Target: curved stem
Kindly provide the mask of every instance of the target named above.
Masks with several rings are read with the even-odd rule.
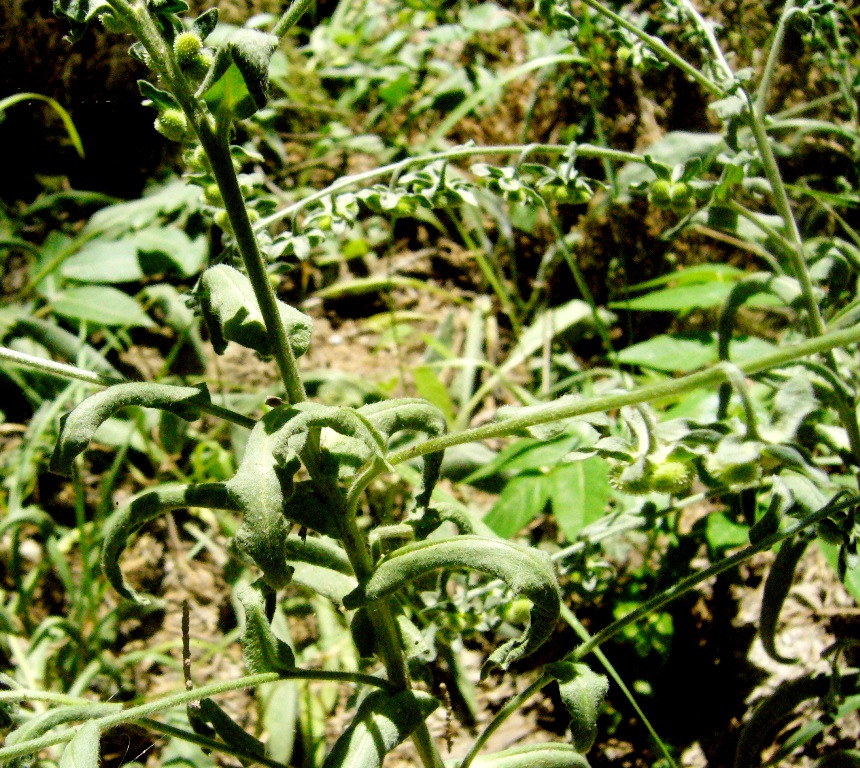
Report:
[[[125,379],[109,376],[67,364],[61,363],[19,352],[0,346],[0,360],[5,360],[11,363],[65,378],[79,380],[93,385],[106,387],[130,382]],[[225,407],[210,403],[199,406],[199,410],[240,426],[251,429],[257,424],[255,420]]]
[[[186,690],[112,714],[92,720],[103,730],[123,723],[137,720],[177,706],[231,691],[254,687],[264,684],[286,679],[306,679],[365,684],[389,690],[393,687],[389,681],[373,676],[359,673],[318,670],[295,669],[288,672],[274,672],[251,675],[229,681],[209,684],[190,691]],[[71,740],[74,730],[48,735],[0,749],[0,763],[4,763],[14,758],[32,754],[46,747]],[[21,700],[22,690],[0,691],[0,700]]]
[[[542,674],[538,679],[521,692],[507,701],[503,708],[498,712],[477,738],[459,765],[459,768],[468,768],[489,738],[504,722],[509,716],[513,714],[530,698],[551,682],[553,678],[548,675]]]
[[[782,541],[789,538],[835,512],[846,507],[857,506],[860,499],[854,497],[839,503],[830,503],[781,532],[776,533],[759,541],[697,573],[683,579],[646,602],[633,611],[594,635],[591,639],[575,649],[567,658],[573,661],[579,661],[607,641],[635,622],[675,600],[701,583],[741,564],[757,553],[771,548]]]
[[[281,38],[299,21],[309,8],[313,6],[315,0],[293,0],[289,7],[272,30],[272,34]]]
[[[755,97],[755,108],[761,112],[765,111],[769,92],[777,62],[782,49],[788,20],[794,9],[795,0],[788,0],[782,11],[769,51],[768,56]]]
[[[571,403],[549,404],[543,409],[530,411],[527,415],[494,422],[481,427],[429,440],[392,453],[387,458],[390,464],[394,465],[453,446],[491,438],[508,436],[528,427],[592,413],[614,410],[626,405],[631,405],[678,396],[699,388],[716,386],[728,380],[725,370],[718,364],[698,372],[662,383],[642,387],[635,390],[586,399]],[[829,333],[782,349],[766,356],[737,363],[737,367],[744,375],[752,375],[791,363],[798,359],[854,343],[860,342],[860,325],[848,329]]]
[[[253,227],[258,231],[280,220],[294,216],[309,205],[337,193],[390,174],[397,174],[413,166],[425,165],[442,160],[452,160],[484,155],[520,155],[526,145],[500,145],[482,147],[474,146],[458,147],[443,151],[430,153],[409,158],[361,173],[343,177],[324,189],[307,196],[297,202],[258,221]],[[609,149],[588,144],[568,144],[564,145],[538,144],[528,145],[532,154],[564,155],[574,149],[578,157],[606,159],[624,163],[628,162],[645,164],[644,157],[635,153]]]

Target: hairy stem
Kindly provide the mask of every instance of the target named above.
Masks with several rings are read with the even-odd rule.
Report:
[[[526,415],[493,422],[481,427],[429,440],[389,454],[387,460],[393,465],[456,445],[497,437],[509,436],[529,427],[592,413],[615,410],[623,406],[676,397],[699,388],[714,388],[728,379],[725,370],[718,364],[698,372],[657,384],[641,387],[635,390],[586,399],[571,403],[549,404],[543,409],[533,411]],[[789,364],[799,359],[860,341],[860,325],[844,330],[836,331],[796,344],[787,346],[771,354],[737,363],[737,368],[747,376]]]

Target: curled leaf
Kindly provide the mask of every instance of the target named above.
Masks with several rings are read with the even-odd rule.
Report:
[[[232,33],[218,50],[211,74],[201,87],[204,98],[215,112],[226,111],[239,119],[245,119],[264,107],[268,100],[269,62],[278,43],[276,36],[251,29],[239,29]]]
[[[219,264],[206,270],[201,277],[196,290],[200,303],[203,319],[209,331],[212,344],[217,354],[223,354],[228,342],[232,341],[253,350],[262,356],[267,357],[273,354],[267,329],[250,281],[241,271],[227,265]],[[285,303],[278,300],[278,308],[293,354],[297,358],[304,354],[310,343],[312,324],[311,318]]]
[[[141,604],[147,604],[149,600],[139,595],[126,583],[119,565],[119,559],[131,536],[146,523],[172,510],[190,506],[195,506],[239,511],[228,495],[225,485],[219,483],[165,486],[141,494],[111,516],[106,524],[102,554],[102,566],[104,575],[120,595]]]
[[[393,695],[385,691],[377,690],[372,692],[363,700],[347,730],[338,738],[323,764],[322,768],[379,768],[386,754],[408,737],[439,705],[439,701],[425,692],[406,690]]]
[[[786,664],[795,663],[796,659],[791,659],[781,656],[775,647],[775,637],[778,620],[783,605],[793,582],[796,568],[810,541],[808,537],[799,535],[783,542],[769,571],[765,583],[759,622],[759,630],[763,646],[770,657],[779,662]]]
[[[532,744],[516,747],[496,753],[477,757],[471,764],[475,768],[589,768],[589,764],[583,756],[570,745],[558,743]]]
[[[546,666],[546,672],[557,679],[562,700],[572,719],[570,724],[573,746],[578,752],[585,753],[592,747],[597,735],[597,719],[600,707],[608,691],[609,683],[606,676],[592,671],[587,665],[580,663],[558,662]]]
[[[210,403],[209,393],[204,384],[194,387],[183,387],[151,383],[125,383],[112,386],[87,398],[61,420],[61,428],[50,466],[51,471],[64,476],[71,476],[74,459],[85,451],[99,426],[121,409],[132,406],[155,408],[168,411],[188,421],[200,418],[200,408]]]
[[[366,583],[344,598],[344,607],[353,608],[387,596],[401,589],[418,577],[441,568],[459,568],[478,571],[502,580],[516,593],[531,600],[532,604],[528,623],[521,637],[510,640],[491,654],[485,666],[485,672],[495,664],[507,670],[510,664],[534,651],[547,640],[555,628],[560,610],[560,598],[558,585],[551,561],[545,553],[518,546],[506,541],[467,535],[454,538],[425,541],[405,546],[388,556],[380,563]]]
[[[414,398],[404,398],[370,404],[359,408],[359,412],[369,420],[373,426],[389,440],[395,433],[406,430],[423,433],[432,438],[446,434],[447,424],[444,413],[427,401]],[[424,456],[423,461],[422,486],[416,496],[416,505],[420,508],[428,505],[434,487],[438,480],[444,452],[438,451]]]
[[[376,638],[375,633],[367,607],[360,607],[355,612],[350,623],[350,631],[353,642],[361,658],[370,658],[376,653]]]
[[[245,616],[245,626],[241,639],[244,660],[250,674],[266,672],[283,672],[295,668],[295,660],[293,652],[289,645],[275,635],[271,627],[271,620],[275,606],[275,591],[263,581],[260,580],[250,585],[241,585],[237,590],[236,595],[244,610]]]

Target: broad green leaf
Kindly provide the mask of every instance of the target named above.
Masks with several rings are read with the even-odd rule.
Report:
[[[545,667],[546,672],[555,677],[558,682],[560,695],[571,717],[570,727],[574,749],[583,753],[588,752],[597,737],[597,719],[601,705],[608,691],[609,683],[606,676],[592,671],[587,665],[580,663],[556,662]]]
[[[424,692],[407,690],[394,694],[379,690],[370,693],[361,703],[349,727],[338,739],[323,763],[322,768],[380,768],[386,754],[408,737],[440,704],[435,698]]]
[[[453,402],[444,384],[440,379],[437,371],[433,366],[421,365],[412,369],[413,381],[418,395],[432,404],[444,414],[448,422],[452,423],[455,416]]]
[[[539,471],[523,473],[511,479],[507,484],[489,513],[484,517],[484,523],[502,538],[511,538],[544,511],[549,497],[549,489],[546,475]]]
[[[661,311],[670,311],[674,312],[721,306],[733,288],[733,283],[725,282],[710,282],[681,285],[664,289],[626,300],[613,302],[609,306],[615,309]]]
[[[608,466],[606,461],[599,457],[592,457],[585,460],[562,464],[556,467],[546,475],[544,482],[555,519],[568,541],[574,542],[582,529],[599,519],[605,514],[611,491],[608,479]]]
[[[92,721],[81,726],[64,749],[60,761],[60,768],[99,768],[100,741],[100,731],[98,725]]]
[[[174,227],[151,227],[115,240],[96,239],[88,243],[78,252],[63,263],[61,271],[64,277],[81,282],[100,283],[118,283],[139,281],[146,276],[162,273],[176,273],[183,277],[189,277],[199,272],[205,264],[208,250],[205,238],[199,237],[193,241],[182,231]]]
[[[709,547],[717,551],[746,545],[750,540],[749,532],[751,528],[747,525],[741,525],[734,522],[721,512],[715,512],[708,515],[706,521],[706,537]]]
[[[554,631],[560,612],[560,594],[552,562],[545,553],[498,539],[490,539],[479,536],[465,535],[453,538],[428,540],[404,546],[383,559],[373,572],[369,580],[343,599],[344,607],[352,609],[397,592],[423,575],[445,567],[477,571],[502,580],[517,594],[530,600],[532,604],[528,623],[522,635],[507,642],[492,653],[483,667],[484,676],[493,665],[506,669],[515,661],[530,654],[543,644]]]
[[[214,111],[227,111],[238,119],[247,118],[264,107],[268,99],[269,62],[278,43],[277,37],[253,29],[238,29],[231,34],[218,50],[213,68],[213,82],[204,94],[204,98]]]
[[[264,321],[249,278],[234,268],[222,264],[207,269],[202,275],[197,290],[204,320],[210,332],[211,341],[216,353],[223,354],[229,341],[233,341],[255,351],[262,356],[270,356],[273,352]],[[294,356],[299,357],[307,350],[311,337],[312,321],[310,317],[283,302],[277,301],[278,307]]]
[[[662,334],[654,336],[643,342],[629,346],[617,353],[619,362],[667,372],[689,372],[703,367],[716,361],[716,345],[714,339],[708,334],[701,334],[694,337]]]
[[[155,325],[135,300],[119,290],[104,286],[84,286],[65,290],[54,295],[51,300],[51,305],[54,312],[68,318],[106,326],[151,327]]]

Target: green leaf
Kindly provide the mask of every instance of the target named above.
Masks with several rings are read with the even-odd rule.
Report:
[[[783,542],[769,571],[765,583],[759,622],[759,630],[763,646],[770,657],[779,662],[786,664],[795,663],[796,660],[781,656],[776,649],[775,636],[779,617],[783,605],[793,582],[796,568],[809,543],[810,539],[804,536],[796,536]]]
[[[244,274],[229,266],[221,264],[207,269],[202,275],[197,290],[204,320],[209,330],[213,347],[218,354],[223,354],[229,340],[251,349],[263,356],[270,356],[273,352],[264,321],[250,281]],[[311,318],[283,302],[277,301],[278,307],[294,356],[298,358],[307,350],[310,342],[312,326]]]
[[[11,106],[24,101],[38,100],[47,104],[61,119],[71,142],[81,158],[85,155],[80,137],[70,115],[55,99],[36,93],[25,92],[17,93],[0,100],[0,122],[3,117],[2,113]],[[101,0],[102,6],[107,4]]]
[[[148,81],[142,79],[137,81],[138,87],[142,96],[158,108],[180,109],[180,105],[173,96],[167,91],[158,88]]]
[[[6,739],[6,747],[40,737],[59,725],[76,721],[84,721],[99,718],[106,715],[114,714],[122,709],[122,704],[97,703],[93,702],[88,704],[57,707],[35,716],[13,731],[9,733]]]
[[[97,239],[90,242],[63,263],[60,271],[66,278],[83,282],[98,283],[112,283],[135,282],[149,275],[172,273],[186,278],[199,273],[205,264],[208,253],[206,238],[200,237],[192,241],[183,231],[174,227],[150,227],[115,240]]]
[[[421,365],[413,368],[412,373],[413,380],[416,390],[420,397],[428,401],[442,412],[448,422],[452,423],[455,417],[453,402],[444,383],[440,380],[437,370],[431,365]]]
[[[119,559],[131,536],[146,523],[173,510],[192,506],[239,511],[222,483],[207,483],[196,485],[181,485],[163,486],[136,496],[126,505],[111,515],[105,526],[101,560],[104,576],[119,594],[142,605],[148,604],[149,600],[139,595],[126,583],[119,565]]]
[[[227,111],[238,119],[245,119],[264,107],[268,101],[269,63],[278,42],[277,37],[253,29],[239,29],[232,33],[218,50],[213,68],[213,82],[203,96],[214,112]]]
[[[574,750],[584,753],[590,749],[597,737],[597,719],[601,705],[608,691],[609,683],[606,676],[592,671],[587,665],[580,663],[557,662],[546,666],[545,671],[557,679],[560,695],[572,719],[570,726]]]
[[[62,418],[60,431],[50,465],[51,471],[66,476],[71,476],[74,459],[86,449],[100,425],[120,410],[132,406],[155,408],[169,411],[186,420],[194,420],[200,417],[200,407],[211,403],[205,384],[194,387],[182,387],[144,382],[136,382],[111,386],[87,398],[72,411]]]
[[[547,743],[545,744],[530,744],[516,747],[493,754],[479,756],[472,763],[473,768],[589,768],[589,763],[572,745],[557,743]]]
[[[662,334],[654,336],[643,342],[629,346],[618,353],[619,362],[667,372],[689,372],[703,367],[716,361],[716,345],[710,334],[699,334],[695,336],[669,335]]]
[[[721,306],[732,290],[733,283],[721,282],[711,282],[675,286],[623,301],[612,302],[608,305],[614,309],[661,311],[669,311],[676,312]]]
[[[529,599],[532,603],[529,621],[522,635],[507,642],[492,653],[485,665],[483,674],[496,665],[506,669],[515,661],[530,654],[543,644],[554,631],[560,611],[560,594],[552,563],[545,553],[501,540],[468,535],[453,538],[422,541],[402,547],[382,560],[366,583],[344,598],[344,607],[352,609],[402,590],[420,576],[442,568],[455,568],[477,571],[502,580],[517,594]]]
[[[84,286],[65,290],[54,294],[51,300],[51,305],[54,312],[68,318],[106,326],[147,327],[154,327],[154,323],[143,310],[135,299],[116,289],[104,286]]]
[[[489,513],[484,517],[484,523],[502,538],[510,538],[517,534],[522,528],[544,512],[549,496],[549,489],[545,474],[538,471],[523,473],[511,479],[507,484]]]
[[[324,762],[322,768],[380,768],[386,754],[408,737],[440,704],[435,698],[424,692],[407,690],[392,695],[386,691],[376,690],[367,695],[360,705],[349,727],[337,740]]]
[[[243,655],[249,674],[268,672],[285,672],[295,668],[295,657],[289,645],[274,634],[271,627],[271,619],[274,612],[276,596],[274,590],[260,579],[251,585],[240,585],[236,591],[236,595],[245,612],[245,626],[241,638]]]
[[[555,519],[568,541],[574,542],[582,529],[599,519],[605,514],[611,491],[608,479],[608,466],[606,461],[598,456],[583,460],[556,466],[545,478],[545,483]]]
[[[81,726],[76,732],[74,736],[64,749],[60,761],[59,768],[99,768],[100,732],[98,725],[92,721]]]
[[[193,21],[193,27],[203,41],[208,35],[212,33],[217,25],[219,12],[217,8],[211,8],[201,14]]]

